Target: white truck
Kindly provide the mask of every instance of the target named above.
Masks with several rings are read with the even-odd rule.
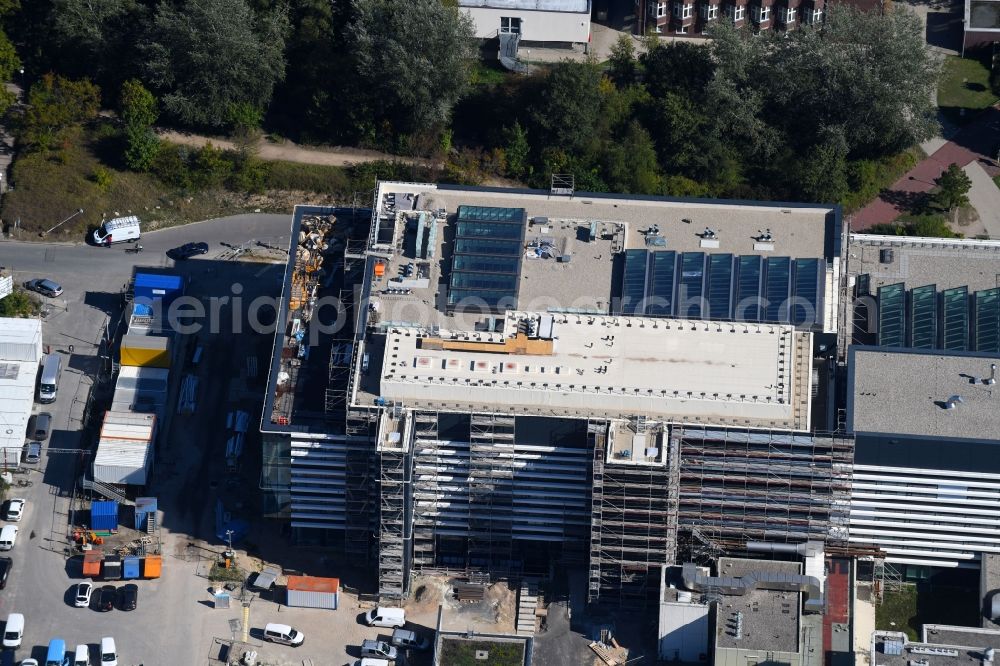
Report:
[[[93,238],[95,244],[109,247],[114,243],[127,242],[134,243],[141,237],[140,222],[137,216],[127,216],[106,220],[94,231]]]

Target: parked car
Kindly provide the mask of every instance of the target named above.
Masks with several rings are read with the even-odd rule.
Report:
[[[36,292],[48,297],[53,298],[57,297],[63,293],[63,289],[61,285],[47,278],[29,280],[23,283],[25,289]]]
[[[12,566],[12,559],[8,557],[0,557],[0,589],[5,588],[9,573],[11,572]]]
[[[0,551],[7,551],[12,550],[15,544],[18,533],[18,527],[13,525],[5,525],[0,531]]]
[[[209,251],[209,247],[207,243],[201,242],[196,243],[192,242],[167,251],[167,256],[175,260],[184,260],[199,255],[205,254]]]
[[[26,500],[22,498],[13,498],[8,501],[6,513],[6,520],[14,522],[19,522],[23,515],[24,509],[26,504]]]
[[[123,611],[128,611],[135,610],[137,606],[138,586],[134,584],[126,584],[119,589],[118,604],[118,608]]]
[[[32,438],[41,441],[47,440],[51,432],[52,418],[51,414],[47,412],[41,412],[35,416],[35,418]]]
[[[20,666],[39,666],[38,661],[32,658],[28,658],[20,661]]]
[[[90,605],[92,593],[94,588],[93,584],[89,582],[82,582],[78,584],[77,583],[74,595],[74,606],[80,608],[85,608]]]
[[[264,638],[269,641],[290,646],[300,646],[304,641],[304,635],[300,632],[288,625],[273,623],[269,623],[265,626],[264,633]]]
[[[426,637],[422,637],[410,630],[397,628],[393,632],[391,638],[391,644],[400,648],[422,651],[427,650],[430,646],[430,642]]]
[[[395,661],[397,657],[397,649],[385,641],[375,640],[363,640],[361,646],[361,657],[371,657],[382,658]]]
[[[106,585],[99,588],[95,606],[97,611],[105,612],[113,610],[116,597],[117,597],[117,588],[112,585]]]
[[[24,462],[27,464],[38,464],[40,461],[42,450],[42,442],[32,441],[25,448]]]

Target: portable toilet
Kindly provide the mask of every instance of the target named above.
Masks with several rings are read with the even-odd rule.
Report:
[[[122,579],[136,579],[140,578],[140,558],[136,556],[131,556],[123,558],[123,568]]]

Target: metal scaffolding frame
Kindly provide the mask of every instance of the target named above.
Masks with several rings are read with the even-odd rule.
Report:
[[[677,513],[677,455],[673,443],[665,437],[668,450],[663,462],[645,463],[609,461],[606,457],[608,422],[590,422],[587,427],[593,453],[590,554],[588,594],[588,603],[619,607],[642,608],[656,603],[658,599],[661,567],[674,563],[676,555]],[[640,419],[633,423],[636,432],[646,431],[646,424]]]
[[[346,473],[345,482],[346,509],[345,522],[345,551],[350,554],[368,560],[371,555],[371,539],[375,521],[374,481],[375,477],[374,440],[377,428],[379,412],[375,409],[359,408],[348,409],[345,428],[347,435]]]
[[[471,416],[469,450],[469,562],[470,566],[497,573],[510,573],[513,561],[513,519],[511,515],[514,497],[513,481],[514,435],[515,420],[513,416],[487,413],[476,413]]]
[[[378,446],[379,482],[379,541],[378,546],[379,598],[385,601],[400,601],[408,594],[410,561],[408,550],[410,539],[408,508],[412,474],[408,443],[401,438],[394,442],[387,436],[391,431],[398,434],[399,430],[386,427]],[[399,422],[386,414],[385,423]]]
[[[708,427],[685,426],[673,428],[671,436],[680,453],[679,504],[679,527],[686,532],[697,530],[702,539],[688,539],[685,544],[708,540],[715,548],[741,551],[747,540],[794,542],[816,539],[835,547],[846,547],[854,444],[852,438],[836,435],[814,435],[758,430],[726,430]]]
[[[413,567],[419,570],[430,569],[436,567],[435,556],[435,548],[437,520],[416,514],[414,518],[413,541]],[[438,415],[434,412],[417,411],[413,413],[414,440],[435,441],[439,440]],[[419,492],[425,493],[436,492],[426,480],[419,478],[414,478],[413,485],[415,495]]]

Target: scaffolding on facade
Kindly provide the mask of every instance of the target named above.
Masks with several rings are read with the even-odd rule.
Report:
[[[438,523],[436,517],[414,511],[413,546],[413,565],[416,570],[433,569],[436,565],[436,530]],[[439,437],[439,423],[437,413],[417,411],[413,415],[414,438],[416,442],[437,441]],[[414,505],[420,500],[433,499],[435,503],[442,496],[436,486],[436,481],[432,475],[420,475],[415,472],[413,485]],[[438,455],[432,462],[436,465],[443,464]]]
[[[822,436],[758,430],[726,431],[704,427],[674,427],[671,437],[680,452],[679,526],[686,532],[694,531],[721,550],[741,551],[748,540],[799,542],[816,539],[836,547],[846,547],[849,514],[853,442],[851,438],[834,435]],[[688,538],[684,545],[694,545],[695,540]]]
[[[516,565],[513,561],[513,503],[514,499],[513,476],[515,420],[513,416],[487,413],[477,413],[471,415],[469,450],[469,566],[502,575],[510,574]]]
[[[667,437],[662,438],[669,448],[663,460],[645,463],[629,462],[611,462],[606,456],[608,424],[592,422],[587,426],[593,449],[592,502],[588,603],[621,607],[640,608],[656,603],[659,593],[660,569],[675,561],[677,525],[677,451]],[[641,420],[634,423],[635,432],[644,431],[647,426]]]
[[[352,555],[368,559],[371,551],[371,537],[373,533],[375,516],[374,487],[374,448],[373,443],[379,415],[378,411],[373,409],[348,409],[345,428],[347,445],[345,485],[346,510],[345,523],[345,551]]]
[[[378,562],[380,599],[388,602],[402,600],[408,592],[409,556],[407,552],[410,543],[407,512],[409,488],[411,479],[410,460],[407,443],[401,438],[405,428],[386,428],[380,439],[378,449],[379,479],[379,549]],[[386,424],[400,422],[387,414],[384,420]]]

